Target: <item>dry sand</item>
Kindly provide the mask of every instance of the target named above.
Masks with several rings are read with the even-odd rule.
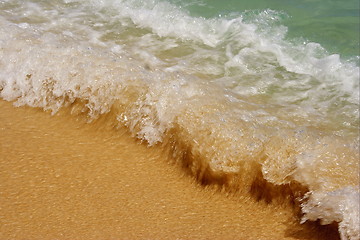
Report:
[[[65,112],[53,116],[39,109],[26,107],[14,108],[10,102],[0,101],[0,239],[185,239],[337,239],[338,235],[334,228],[321,227],[315,223],[300,225],[298,218],[291,209],[257,201],[250,196],[242,196],[236,193],[229,194],[219,191],[215,187],[202,185],[172,162],[160,148],[154,147],[150,148],[127,135],[100,122],[88,124]]]

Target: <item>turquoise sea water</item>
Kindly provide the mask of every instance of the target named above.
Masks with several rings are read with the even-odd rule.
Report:
[[[226,185],[245,192],[258,178],[275,185],[287,186],[294,181],[309,191],[297,201],[303,213],[302,222],[319,220],[323,224],[338,223],[341,239],[359,240],[359,22],[359,4],[354,0],[340,1],[245,1],[225,0],[221,1],[179,0],[0,0],[0,97],[19,106],[39,107],[55,113],[61,108],[72,108],[81,103],[81,110],[91,121],[104,113],[113,116],[111,125],[128,129],[133,136],[153,147],[171,145],[175,156],[190,156],[188,162],[195,177],[208,176],[207,183],[223,179]],[[244,189],[238,186],[234,182],[242,182]]]
[[[339,53],[345,58],[360,56],[359,42],[360,36],[359,37],[360,5],[358,0],[349,0],[345,1],[337,0],[301,0],[297,1],[275,0],[268,1],[264,0],[253,1],[241,0],[228,0],[224,1],[218,0],[192,0],[182,1],[172,0],[170,1],[183,7],[189,11],[191,15],[211,18],[221,16],[233,16],[239,14],[244,15],[246,19],[253,20],[253,16],[260,12],[268,9],[277,11],[278,20],[276,24],[284,24],[288,29],[287,38],[296,41],[311,41],[319,43],[331,53]]]

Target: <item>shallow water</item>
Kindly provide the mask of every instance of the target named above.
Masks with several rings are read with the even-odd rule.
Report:
[[[238,191],[250,192],[261,178],[267,191],[276,191],[273,186],[283,186],[290,198],[295,198],[304,213],[303,221],[320,219],[323,224],[338,223],[341,239],[359,239],[359,233],[359,70],[356,54],[338,46],[326,52],[326,36],[316,44],[316,37],[305,31],[303,36],[294,26],[302,23],[296,19],[286,23],[286,15],[292,14],[296,6],[284,6],[274,1],[273,6],[245,6],[248,11],[238,5],[232,9],[218,9],[213,13],[202,9],[215,9],[216,2],[204,6],[201,2],[188,4],[159,1],[89,1],[0,1],[0,97],[16,104],[40,107],[55,113],[63,107],[72,109],[73,114],[84,115],[90,122],[104,114],[111,114],[110,124],[128,128],[133,135],[153,147],[170,147],[175,158],[182,162],[199,181],[219,184]],[[344,16],[353,19],[350,9]],[[307,18],[309,21],[317,17],[314,10],[314,16]],[[319,8],[319,13],[331,10]],[[354,35],[356,32],[340,28]],[[303,8],[311,5],[304,2]],[[335,50],[338,54],[329,54]],[[338,41],[336,37],[330,41]]]
[[[191,15],[209,18],[220,16],[224,16],[240,14],[244,15],[247,22],[256,21],[258,13],[267,9],[275,10],[280,21],[278,23],[286,26],[288,30],[286,38],[290,41],[307,41],[319,43],[328,51],[332,53],[338,53],[345,58],[353,57],[359,55],[359,3],[355,0],[350,0],[345,2],[330,0],[324,0],[308,1],[304,0],[296,1],[286,1],[280,0],[264,1],[266,0],[252,1],[231,0],[225,1],[214,0],[206,1],[180,1],[172,0],[172,2],[181,6],[188,10]]]

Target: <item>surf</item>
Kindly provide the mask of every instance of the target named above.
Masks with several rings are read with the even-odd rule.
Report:
[[[241,15],[230,19],[221,17],[208,19],[191,16],[180,8],[167,2],[115,1],[65,1],[60,4],[53,2],[28,2],[24,8],[19,2],[11,3],[3,1],[4,14],[0,18],[1,33],[0,70],[0,97],[19,106],[40,107],[54,114],[63,108],[70,108],[73,114],[82,116],[91,122],[104,115],[109,115],[109,124],[119,128],[127,128],[131,135],[152,147],[163,147],[201,183],[221,185],[229,191],[251,193],[268,202],[292,201],[303,212],[302,222],[320,220],[324,224],[337,222],[342,239],[359,239],[359,223],[359,145],[358,132],[359,70],[356,62],[343,60],[337,55],[329,55],[318,43],[293,44],[285,39],[286,27],[276,24],[269,32],[260,31],[270,16],[276,17],[277,12],[265,11],[259,15],[262,24],[246,23]],[[25,18],[15,18],[15,13],[24,13]]]

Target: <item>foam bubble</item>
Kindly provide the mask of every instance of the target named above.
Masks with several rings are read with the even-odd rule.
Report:
[[[339,223],[339,230],[341,239],[346,239],[355,240],[360,238],[359,231],[360,233],[359,224],[359,211],[360,213],[359,204],[359,191],[358,187],[346,187],[335,191],[327,192],[316,192],[307,194],[308,201],[304,204],[302,204],[302,210],[305,214],[302,220],[302,222],[309,220],[315,220],[320,219],[322,224],[328,224],[334,221]]]

